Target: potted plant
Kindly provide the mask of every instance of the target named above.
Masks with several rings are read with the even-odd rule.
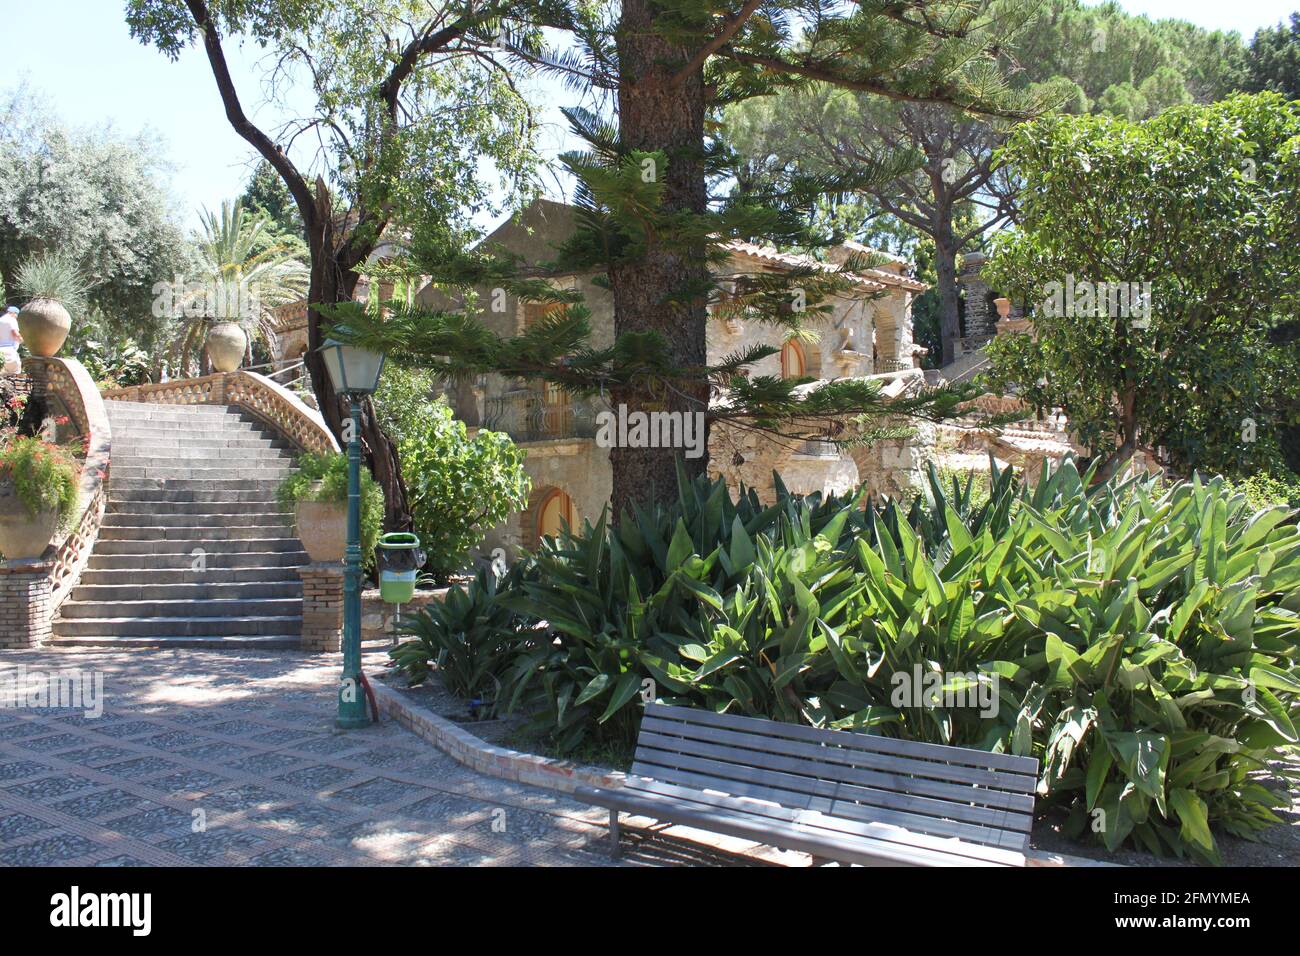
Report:
[[[339,453],[320,455],[305,453],[299,458],[297,471],[282,481],[277,490],[277,498],[282,509],[294,512],[294,524],[299,538],[312,561],[319,563],[335,563],[343,560],[346,547],[348,492],[346,455]],[[383,510],[383,492],[364,467],[361,476],[361,543],[364,562],[367,566],[372,563],[382,524]]]
[[[72,257],[63,252],[48,252],[35,253],[18,267],[15,286],[30,300],[21,308],[17,318],[24,345],[35,355],[45,357],[55,356],[70,333],[73,314],[83,314],[87,304],[86,298],[91,285]]]
[[[12,437],[0,451],[0,551],[7,560],[28,560],[41,557],[55,534],[71,523],[78,504],[78,464],[66,450],[37,438]]]
[[[299,258],[304,250],[293,240],[273,237],[267,217],[249,213],[239,201],[223,203],[220,215],[204,210],[202,233],[197,239],[203,292],[208,297],[202,312],[210,322],[205,343],[210,363],[219,372],[232,372],[240,366],[247,352],[251,332],[266,339],[274,334],[273,309],[303,299],[307,289],[308,271]]]

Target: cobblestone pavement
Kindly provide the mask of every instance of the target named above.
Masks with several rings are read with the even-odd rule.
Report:
[[[604,813],[552,792],[499,780],[467,769],[392,722],[343,734],[332,727],[339,657],[308,656],[294,652],[106,651],[6,652],[0,662],[0,694],[22,665],[28,677],[72,668],[103,675],[104,714],[90,718],[79,709],[38,707],[0,708],[0,866],[61,865],[612,865],[603,851]],[[370,657],[368,670],[376,672],[383,655]]]

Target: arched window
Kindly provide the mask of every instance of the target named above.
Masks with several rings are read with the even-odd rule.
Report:
[[[783,378],[800,378],[806,375],[806,360],[802,346],[797,341],[791,340],[785,343],[781,351],[781,373]]]

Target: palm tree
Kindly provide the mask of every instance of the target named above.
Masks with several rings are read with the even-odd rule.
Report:
[[[199,281],[173,291],[173,312],[186,320],[171,349],[179,367],[188,373],[192,360],[201,353],[209,322],[237,322],[253,340],[269,341],[273,334],[272,315],[276,308],[305,298],[310,273],[300,258],[303,250],[300,242],[274,233],[271,220],[259,213],[249,213],[239,200],[222,202],[220,216],[204,208],[201,228],[194,236]]]

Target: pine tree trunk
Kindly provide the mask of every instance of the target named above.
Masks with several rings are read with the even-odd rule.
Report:
[[[960,336],[959,296],[956,273],[956,245],[951,226],[951,207],[940,206],[936,212],[935,251],[936,284],[939,301],[939,326],[941,349],[938,364],[941,369],[953,362],[956,356],[956,341]]]
[[[702,70],[697,69],[676,85],[669,80],[690,58],[690,51],[657,35],[654,21],[659,7],[650,0],[623,0],[618,46],[623,81],[618,96],[620,137],[625,148],[665,153],[668,169],[644,169],[644,174],[659,177],[664,183],[662,210],[705,211],[706,185],[702,160],[705,102]],[[616,335],[654,330],[663,336],[678,366],[701,367],[706,364],[706,300],[700,295],[690,301],[665,302],[684,288],[708,279],[703,247],[694,253],[668,249],[651,239],[643,259],[610,269]],[[612,448],[610,454],[613,475],[612,514],[615,521],[630,504],[672,500],[677,494],[675,459],[682,450],[655,448]],[[629,412],[663,410],[693,414],[707,411],[708,386],[704,383],[654,396],[638,388],[613,390],[613,404],[625,403]],[[708,455],[682,461],[690,477],[705,471]]]

